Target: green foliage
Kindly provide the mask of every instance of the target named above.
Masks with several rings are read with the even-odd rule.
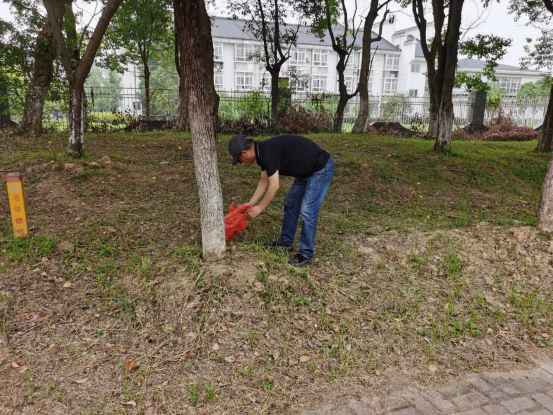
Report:
[[[549,98],[551,89],[551,79],[545,78],[538,81],[526,83],[521,86],[516,96],[517,100],[534,99],[545,99]]]
[[[497,81],[495,74],[495,70],[498,65],[498,60],[502,59],[505,55],[513,40],[493,35],[483,35],[479,34],[474,37],[459,43],[459,53],[465,55],[469,58],[485,59],[486,63],[483,72],[472,75],[462,72],[457,72],[455,78],[455,87],[459,88],[463,87],[469,91],[477,91],[481,92],[489,90],[488,82],[493,81]]]
[[[270,99],[265,95],[258,91],[251,91],[237,101],[237,109],[240,114],[247,115],[253,118],[260,118],[265,117],[269,113],[270,105]]]
[[[159,53],[167,49],[174,49],[174,40],[172,16],[172,2],[165,0],[125,0],[113,18],[111,24],[104,37],[102,48],[99,58],[101,65],[122,73],[129,63],[142,66],[146,64]]]
[[[486,100],[486,109],[495,111],[499,109],[501,105],[502,95],[501,91],[497,85],[498,84],[492,84],[489,91],[488,92]]]

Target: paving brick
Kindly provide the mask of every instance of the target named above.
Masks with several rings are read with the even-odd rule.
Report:
[[[334,405],[329,404],[325,406],[314,409],[312,409],[306,412],[304,412],[300,415],[332,415],[332,414],[337,412],[337,410]]]
[[[348,408],[356,415],[374,415],[374,411],[371,409],[366,405],[358,401],[351,399],[348,404]]]
[[[458,382],[454,384],[444,388],[438,392],[443,396],[444,399],[450,399],[470,392],[475,388],[467,382]]]
[[[530,399],[526,397],[520,397],[513,399],[509,400],[500,402],[501,405],[511,413],[514,414],[522,412],[522,411],[532,409],[536,407],[536,404]]]
[[[392,412],[389,412],[388,415],[420,415],[421,413],[414,408],[413,407],[409,407],[409,408],[400,409],[400,410]]]
[[[423,396],[432,404],[441,411],[442,414],[447,414],[455,412],[457,408],[450,401],[443,399],[439,393],[434,391],[423,393]]]
[[[440,411],[423,397],[421,394],[415,394],[411,393],[413,394],[408,394],[403,396],[406,400],[416,407],[416,409],[426,415],[439,415]]]
[[[551,384],[545,380],[536,376],[535,378],[531,378],[525,379],[515,380],[511,382],[511,385],[517,388],[523,393],[534,393],[543,391],[547,390],[551,388]]]
[[[551,397],[553,397],[553,389],[552,389],[548,391],[547,390],[547,394]]]
[[[510,377],[499,375],[484,375],[483,378],[490,383],[500,390],[510,395],[516,395],[521,394],[519,390],[511,384],[512,380],[508,378]]]
[[[492,399],[500,398],[506,396],[506,393],[490,383],[481,377],[475,377],[468,380],[474,386],[481,392],[488,397]]]
[[[476,408],[489,403],[489,399],[481,393],[477,391],[474,391],[464,395],[462,395],[452,399],[452,403],[464,410],[467,410]]]
[[[534,375],[543,379],[553,385],[553,374],[550,373],[546,371],[541,368],[540,368],[533,372]]]
[[[390,397],[385,400],[384,405],[384,409],[387,411],[396,411],[403,408],[407,407],[412,405],[409,402],[404,399],[400,397]]]
[[[482,408],[487,414],[492,415],[510,415],[510,413],[504,408],[498,405],[487,405]]]
[[[488,415],[483,410],[478,408],[479,409],[474,409],[466,412],[462,412],[463,415]]]
[[[553,375],[553,362],[549,363],[547,363],[541,366],[542,369]]]
[[[553,399],[550,397],[542,393],[534,395],[531,397],[538,402],[545,408],[551,411],[553,411]]]
[[[543,409],[536,412],[525,412],[519,414],[521,415],[552,415],[552,412],[549,411],[545,409]]]

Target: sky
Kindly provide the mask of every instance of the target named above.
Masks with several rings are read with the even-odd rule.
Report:
[[[507,54],[500,62],[508,65],[519,66],[519,61],[521,57],[525,56],[524,47],[527,43],[526,38],[536,39],[540,34],[540,30],[524,25],[528,21],[522,18],[516,23],[513,16],[509,14],[507,9],[508,1],[494,2],[489,9],[484,11],[481,2],[477,0],[465,0],[463,24],[464,29],[472,25],[472,29],[466,35],[471,36],[478,34],[494,34],[499,36],[512,38],[512,45],[509,49]],[[402,9],[395,3],[390,8],[396,16],[396,30],[410,27],[415,25],[409,9]],[[227,8],[225,0],[215,0],[215,6],[211,8],[210,12],[219,16],[224,16]],[[0,17],[11,21],[11,17],[8,5],[2,2],[0,6]],[[358,10],[363,10],[369,5],[369,0],[357,0]],[[351,16],[356,0],[345,0]],[[94,11],[94,6],[80,2],[86,10]],[[472,24],[476,19],[477,25]]]

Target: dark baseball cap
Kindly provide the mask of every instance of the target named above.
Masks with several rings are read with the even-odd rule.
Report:
[[[243,135],[235,135],[229,140],[228,147],[228,151],[232,157],[232,165],[236,165],[239,161],[239,157],[241,152],[247,148],[247,138]]]

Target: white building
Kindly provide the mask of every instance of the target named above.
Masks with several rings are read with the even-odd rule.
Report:
[[[401,50],[399,82],[398,92],[408,94],[413,97],[428,96],[428,85],[426,75],[427,67],[419,38],[420,34],[417,26],[410,27],[402,30],[395,30],[395,19],[391,18],[383,24],[383,38],[390,39],[391,43]],[[537,82],[543,75],[542,71],[524,70],[514,66],[499,64],[496,69],[496,76],[498,80],[498,85],[505,97],[515,97],[522,84],[529,82]],[[458,61],[458,71],[463,71],[470,75],[484,71],[485,61],[465,58]],[[427,38],[432,38],[434,34],[433,21],[427,24]],[[455,90],[454,96],[467,96],[467,91]]]
[[[383,39],[372,44],[373,61],[369,84],[369,94],[376,96],[400,93],[414,97],[423,97],[428,95],[426,64],[418,37],[419,33],[417,26],[395,31],[395,19],[389,19],[383,26]],[[246,30],[244,20],[215,17],[212,29],[215,60],[215,87],[220,91],[270,90],[270,74],[264,69],[263,64],[251,56],[262,47]],[[307,89],[296,91],[314,93],[321,92],[338,93],[336,65],[339,57],[332,49],[331,41],[328,33],[322,40],[310,33],[310,26],[301,26],[298,33],[297,47],[291,48],[291,57],[281,68],[281,77],[285,77],[289,66],[296,66],[298,73],[310,75],[310,83]],[[508,96],[515,96],[522,84],[539,80],[542,75],[539,71],[524,71],[517,67],[500,64],[496,70],[501,90]],[[348,90],[353,91],[358,84],[361,55],[361,51],[354,51],[349,60],[345,74]],[[459,69],[470,74],[482,71],[486,62],[473,59],[459,59]],[[363,31],[359,30],[355,44],[362,47]],[[428,24],[428,36],[433,37],[433,25]],[[456,91],[456,95],[465,95],[466,91]],[[336,28],[335,33],[343,33],[342,28]],[[377,30],[379,22],[373,28]]]

